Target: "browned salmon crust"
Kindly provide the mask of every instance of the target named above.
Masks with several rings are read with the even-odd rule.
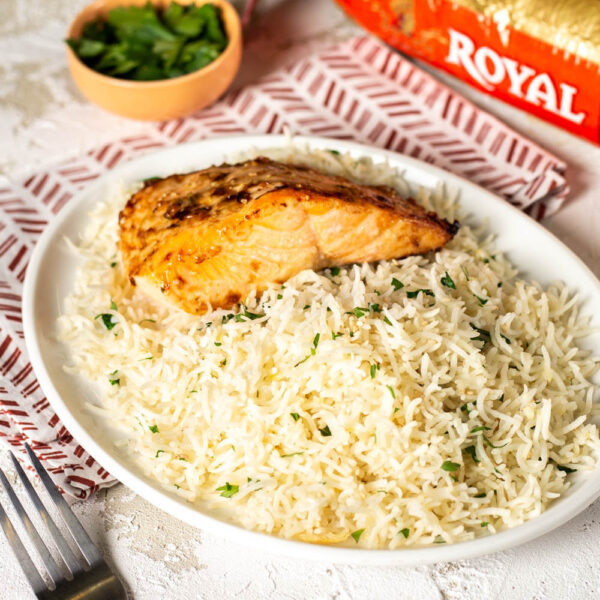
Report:
[[[391,187],[359,185],[341,177],[327,175],[307,167],[279,162],[261,157],[238,164],[225,164],[186,174],[180,174],[149,182],[129,199],[119,216],[121,253],[123,262],[132,282],[140,282],[140,278],[160,289],[166,298],[187,312],[201,314],[212,308],[230,308],[254,290],[260,292],[271,284],[283,282],[302,270],[396,258],[438,249],[452,238],[458,227],[426,211],[412,200],[403,198]]]

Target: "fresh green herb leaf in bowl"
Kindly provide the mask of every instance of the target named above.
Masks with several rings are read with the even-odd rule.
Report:
[[[105,20],[96,20],[86,24],[79,38],[65,40],[80,60],[90,68],[102,74],[123,79],[142,81],[167,79],[189,74],[210,64],[224,51],[228,44],[219,7],[212,4],[194,5],[183,5],[173,2],[164,10],[159,10],[149,3],[144,6],[129,6],[112,9]]]

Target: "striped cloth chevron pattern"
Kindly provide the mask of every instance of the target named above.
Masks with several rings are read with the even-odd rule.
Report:
[[[281,133],[286,126],[294,133],[351,139],[413,156],[464,176],[501,195],[538,219],[557,211],[569,190],[563,175],[565,166],[560,160],[512,130],[377,41],[368,37],[357,37],[317,53],[265,77],[255,84],[231,93],[210,108],[190,118],[174,120],[158,124],[149,124],[145,134],[121,139],[60,164],[0,187],[0,424],[0,439],[16,448],[28,440],[63,489],[72,496],[84,498],[98,488],[114,483],[114,479],[73,439],[51,407],[37,381],[27,357],[21,320],[21,295],[27,264],[34,245],[46,226],[83,186],[122,162],[163,147],[213,136],[249,133]]]

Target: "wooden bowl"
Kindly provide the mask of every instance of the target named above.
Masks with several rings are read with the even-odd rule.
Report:
[[[209,105],[225,92],[235,77],[240,64],[242,47],[241,26],[237,12],[227,0],[208,0],[213,4],[220,7],[225,30],[228,37],[228,45],[218,58],[206,66],[194,72],[176,78],[152,81],[133,81],[115,78],[98,73],[84,64],[67,45],[68,62],[71,74],[77,86],[86,98],[106,110],[125,117],[141,120],[165,120],[189,115]],[[148,0],[95,0],[81,11],[70,25],[68,32],[68,38],[78,38],[87,22],[106,17],[109,11],[117,6],[145,5]],[[151,0],[152,4],[160,8],[168,6],[171,0]],[[181,4],[204,4],[207,0],[176,0]]]

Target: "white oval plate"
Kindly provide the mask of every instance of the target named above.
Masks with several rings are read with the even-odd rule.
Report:
[[[88,187],[70,202],[41,237],[30,261],[24,286],[23,313],[25,337],[31,361],[43,390],[62,421],[78,441],[110,473],[141,496],[170,514],[189,523],[246,545],[289,556],[346,563],[413,565],[472,557],[514,546],[537,537],[566,522],[588,506],[600,493],[600,466],[591,473],[577,477],[573,486],[545,512],[527,523],[499,533],[471,541],[413,549],[385,550],[369,550],[320,545],[288,540],[243,529],[186,502],[143,474],[139,467],[115,448],[116,435],[109,423],[84,410],[84,399],[93,400],[98,396],[90,385],[65,373],[62,368],[69,350],[54,338],[55,324],[65,297],[71,290],[79,259],[66,247],[64,236],[77,240],[92,206],[103,199],[114,181],[135,182],[148,177],[195,170],[226,161],[227,157],[253,148],[260,149],[283,147],[289,143],[286,137],[265,135],[218,138],[180,146],[150,154],[114,169]],[[369,156],[376,162],[387,161],[404,172],[405,177],[412,185],[432,188],[440,181],[459,189],[462,207],[479,220],[488,222],[490,231],[497,235],[497,245],[522,271],[522,275],[547,284],[557,279],[563,279],[572,290],[579,291],[584,313],[593,315],[593,325],[600,326],[600,319],[593,310],[600,305],[600,283],[577,256],[544,228],[505,201],[476,185],[436,167],[405,156],[355,143],[312,137],[297,137],[295,143],[315,148],[336,149],[357,156]],[[600,355],[600,338],[589,340],[589,346]]]

